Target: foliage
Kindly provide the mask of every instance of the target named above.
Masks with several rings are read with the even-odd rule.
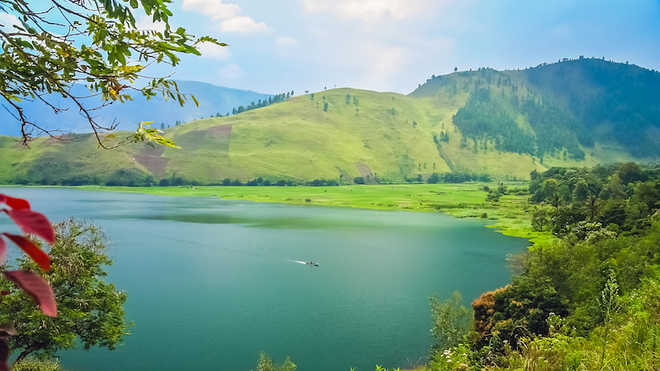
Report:
[[[428,369],[435,371],[440,371],[461,370],[465,371],[470,370],[470,366],[473,362],[472,358],[473,354],[469,346],[463,343],[461,343],[454,347],[446,349],[442,351],[435,352],[432,356],[429,362]]]
[[[257,362],[255,371],[294,371],[298,368],[291,360],[289,357],[286,357],[282,364],[278,365],[274,364],[273,360],[265,353],[263,352],[259,354],[259,358]]]
[[[48,282],[37,272],[42,271],[48,272],[51,267],[50,257],[37,246],[32,240],[25,236],[2,232],[0,236],[0,269],[5,279],[0,282],[0,308],[4,307],[15,297],[20,297],[23,301],[9,310],[0,312],[0,323],[4,325],[0,330],[0,370],[7,370],[7,364],[11,348],[15,348],[14,342],[17,336],[24,336],[23,329],[14,322],[21,320],[18,310],[29,310],[33,319],[38,322],[46,320],[45,316],[54,317],[58,316],[58,311],[53,292]],[[42,214],[32,210],[29,201],[0,194],[0,203],[8,206],[0,210],[9,216],[12,220],[24,233],[36,236],[51,244],[55,243],[55,234],[49,220]],[[7,247],[4,237],[11,241],[24,251],[29,258],[21,258],[26,264],[18,270],[6,270]],[[40,310],[35,310],[32,301],[39,303]],[[23,353],[16,360],[22,359]]]
[[[105,281],[106,273],[105,267],[113,262],[106,254],[103,235],[97,227],[71,220],[56,225],[56,240],[49,252],[53,268],[43,274],[52,287],[57,300],[59,313],[58,317],[50,318],[39,315],[38,311],[30,304],[30,299],[19,291],[11,289],[6,282],[0,283],[1,288],[10,292],[0,304],[0,323],[13,322],[18,334],[10,339],[11,348],[23,350],[18,359],[34,353],[48,357],[63,349],[69,349],[81,344],[85,349],[95,346],[106,347],[112,350],[119,344],[126,333],[123,305],[126,300],[126,294],[116,289],[114,285]],[[36,265],[27,258],[19,258],[16,263],[22,269],[37,270]]]
[[[225,46],[215,39],[207,36],[196,37],[187,33],[185,29],[172,27],[169,21],[172,14],[169,1],[145,0],[132,0],[128,2],[111,0],[63,1],[50,0],[40,4],[34,4],[24,0],[1,0],[0,6],[15,22],[5,25],[0,31],[2,50],[0,57],[0,95],[14,111],[19,122],[24,143],[30,140],[32,129],[51,134],[25,115],[21,102],[25,99],[38,100],[57,113],[65,109],[52,103],[47,94],[56,93],[66,99],[85,116],[100,145],[105,146],[98,132],[113,129],[115,125],[107,125],[97,122],[92,113],[97,107],[89,107],[85,97],[73,95],[72,90],[73,85],[83,81],[92,92],[100,95],[107,104],[131,100],[131,90],[150,99],[159,94],[183,105],[186,98],[179,90],[176,83],[166,78],[151,78],[141,74],[146,66],[155,63],[164,63],[176,66],[180,60],[179,54],[200,55],[198,48],[202,42]],[[164,26],[162,31],[138,29],[134,13],[139,9],[154,22]],[[149,81],[141,87],[136,87],[135,82],[141,78],[145,78]]]
[[[443,300],[437,297],[432,297],[430,300],[432,323],[431,333],[435,342],[432,347],[432,352],[441,351],[457,345],[463,341],[468,329],[470,321],[468,309],[462,303],[462,298],[459,292],[454,292],[450,298]]]
[[[461,183],[477,181],[482,182],[491,182],[491,177],[487,174],[476,174],[460,172],[451,172],[442,174],[434,173],[427,179],[427,183],[431,184],[444,183]]]
[[[38,359],[32,358],[27,358],[13,365],[11,371],[65,371],[60,365],[59,361],[45,360]]]
[[[135,142],[150,142],[168,147],[175,148],[180,148],[170,139],[166,138],[161,135],[162,132],[157,129],[148,127],[153,122],[149,121],[150,122],[140,122],[137,130],[133,137]]]
[[[470,367],[488,367],[496,369],[657,369],[658,337],[660,329],[659,304],[660,270],[660,192],[656,192],[660,181],[657,168],[644,168],[630,164],[588,169],[567,169],[553,168],[542,174],[532,173],[530,201],[538,204],[533,214],[533,228],[553,231],[562,240],[533,246],[522,260],[522,273],[516,276],[508,286],[482,295],[472,303],[474,311],[474,331],[461,346]],[[459,369],[451,358],[441,356],[436,353],[432,360],[432,370]],[[604,227],[605,217],[610,224]]]
[[[234,115],[242,113],[251,110],[268,106],[272,104],[283,102],[294,96],[294,91],[282,93],[267,97],[269,98],[259,99],[256,103],[252,102],[246,106],[241,105],[233,108],[231,114]],[[222,117],[219,114],[214,117]]]
[[[549,229],[557,236],[566,236],[570,234],[575,238],[585,240],[590,234],[606,228],[611,232],[615,231],[634,232],[648,225],[649,219],[660,206],[660,183],[658,176],[658,168],[641,169],[637,164],[629,163],[605,167],[598,167],[591,170],[577,169],[553,168],[542,174],[532,173],[529,189],[531,195],[530,202],[542,205],[551,205],[555,210],[542,207],[538,208],[533,218],[533,223],[537,230]]]

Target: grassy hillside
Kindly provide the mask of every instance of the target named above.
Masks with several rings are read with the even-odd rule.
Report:
[[[442,173],[455,171],[524,177],[533,169],[540,167],[531,156],[497,151],[477,152],[461,145],[461,135],[451,120],[462,102],[460,97],[440,105],[431,98],[414,98],[392,93],[380,93],[350,89],[336,89],[311,95],[299,96],[288,101],[229,117],[203,119],[167,130],[166,134],[184,149],[166,149],[140,145],[127,146],[109,153],[98,153],[91,137],[83,135],[68,136],[69,140],[58,142],[52,139],[37,139],[28,151],[6,137],[0,142],[3,158],[12,158],[12,174],[0,169],[0,182],[26,178],[31,180],[46,179],[58,181],[66,180],[74,174],[96,176],[102,184],[108,180],[113,171],[122,169],[158,179],[165,177],[180,177],[205,183],[217,183],[226,178],[246,180],[256,178],[309,180],[319,178],[351,182],[356,177],[398,182],[421,175],[425,177],[435,172]],[[96,163],[97,157],[115,159],[112,164]],[[57,158],[58,168],[48,166]]]
[[[633,66],[588,59],[543,66],[522,71],[497,71],[489,69],[456,73],[431,79],[409,96],[352,89],[336,89],[296,97],[283,102],[228,117],[202,119],[165,130],[183,149],[164,149],[141,144],[125,146],[112,152],[98,151],[90,135],[71,135],[60,141],[41,138],[32,143],[28,151],[10,138],[0,138],[0,156],[7,160],[0,164],[0,182],[55,184],[116,184],[133,185],[157,183],[163,179],[210,184],[222,183],[224,179],[248,180],[261,177],[270,181],[328,179],[350,184],[358,176],[369,182],[402,182],[408,179],[425,179],[434,173],[459,173],[488,174],[498,179],[526,178],[533,169],[541,171],[553,166],[589,166],[597,163],[629,160],[656,161],[660,156],[660,107],[651,100],[660,95],[660,74]],[[637,137],[640,145],[632,146],[630,137]]]

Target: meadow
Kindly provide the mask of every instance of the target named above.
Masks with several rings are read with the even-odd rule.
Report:
[[[414,212],[441,212],[460,218],[482,218],[491,222],[488,226],[505,235],[528,238],[533,244],[553,240],[552,236],[546,232],[532,231],[530,211],[534,208],[528,203],[527,182],[510,182],[504,183],[508,191],[496,202],[487,201],[487,189],[498,187],[495,183],[474,182],[458,184],[407,184],[385,185],[355,185],[322,187],[302,186],[288,187],[268,186],[192,186],[170,187],[123,187],[83,186],[78,188],[92,190],[139,193],[167,196],[190,196],[213,197],[229,200],[239,200],[334,207],[345,207],[380,210],[402,210]]]

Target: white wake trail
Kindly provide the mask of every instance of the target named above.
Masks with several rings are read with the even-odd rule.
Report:
[[[305,264],[306,266],[307,262],[298,260],[290,260],[288,261],[300,264]]]

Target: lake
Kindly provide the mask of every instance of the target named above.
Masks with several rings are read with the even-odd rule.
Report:
[[[45,213],[54,222],[73,216],[100,225],[109,237],[108,252],[115,262],[109,269],[109,280],[128,293],[126,317],[135,324],[118,350],[67,351],[61,355],[66,370],[252,370],[260,351],[266,351],[279,363],[289,354],[301,371],[374,370],[376,363],[390,367],[404,367],[423,361],[431,341],[428,297],[434,295],[447,296],[458,289],[468,303],[484,291],[505,285],[511,278],[505,261],[507,254],[523,251],[528,240],[500,235],[477,220],[460,220],[441,214],[365,210],[228,201],[210,198],[172,197],[41,188],[7,188],[0,192],[29,199],[35,210]],[[299,260],[320,262],[317,268],[295,262]],[[0,225],[6,228],[9,222],[2,217]]]

